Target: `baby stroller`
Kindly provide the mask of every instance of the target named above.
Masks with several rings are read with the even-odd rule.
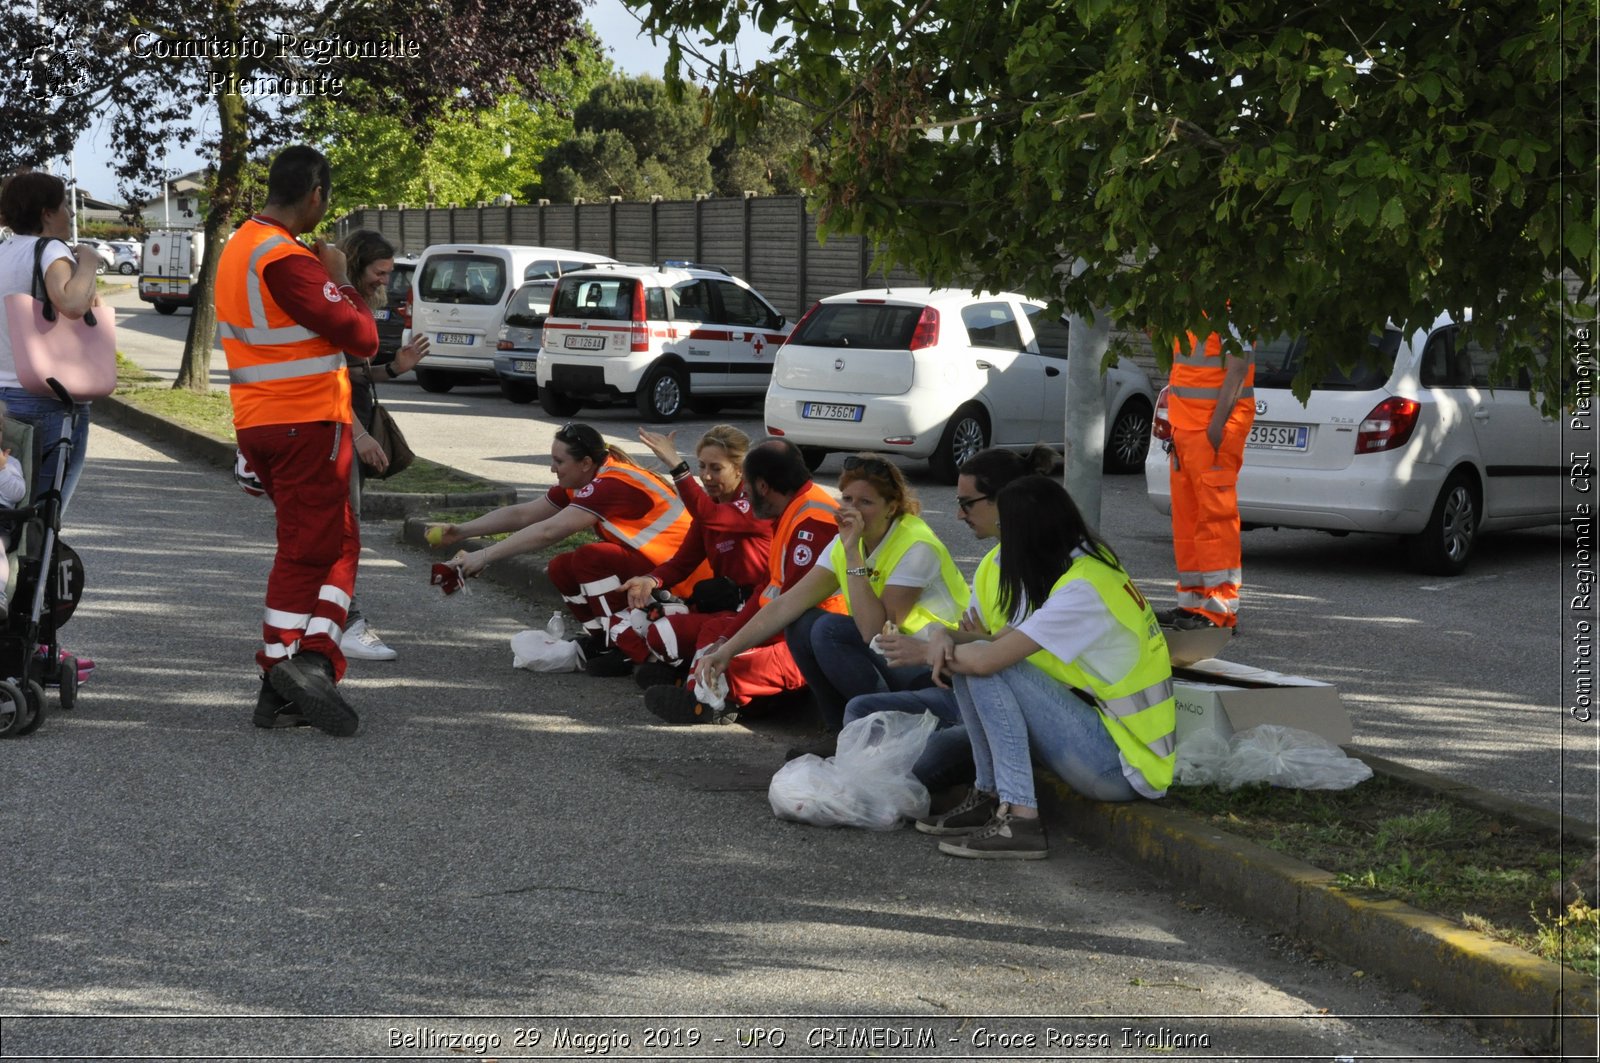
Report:
[[[78,415],[71,396],[53,377],[48,383],[71,412],[63,422],[59,439],[47,442],[35,440],[32,426],[7,417],[2,444],[21,461],[25,481],[31,484],[38,463],[58,453],[53,486],[30,505],[14,509],[0,508],[0,524],[9,525],[12,548],[8,617],[0,626],[0,738],[28,735],[39,728],[46,716],[45,685],[57,685],[61,709],[72,710],[77,700],[78,662],[60,651],[58,630],[71,616],[83,592],[84,570],[79,556],[59,538],[61,495]]]

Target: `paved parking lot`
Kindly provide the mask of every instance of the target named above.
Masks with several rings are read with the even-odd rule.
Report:
[[[1245,534],[1242,633],[1224,654],[1228,659],[1338,683],[1355,722],[1355,742],[1386,756],[1592,821],[1596,797],[1596,725],[1578,725],[1559,707],[1562,668],[1559,528],[1545,528],[1487,537],[1466,574],[1453,580],[1411,573],[1395,539],[1262,530]],[[434,396],[405,380],[382,386],[381,395],[420,454],[517,488],[527,497],[549,487],[548,452],[555,425],[537,406],[511,405],[492,387],[465,387]],[[1105,481],[1101,528],[1158,608],[1173,603],[1169,523],[1145,500],[1142,476],[1121,476]],[[153,372],[175,372],[189,313],[161,318],[135,299],[117,296],[123,351]],[[921,463],[906,468],[923,497],[926,518],[968,570],[985,551],[954,518],[951,488],[933,483]],[[634,435],[639,422],[632,407],[583,411],[579,416],[638,456],[649,457]],[[763,433],[758,406],[729,409],[723,417],[757,438]],[[680,422],[677,439],[685,453],[711,421]],[[818,474],[824,484],[836,479],[841,459],[833,455]],[[224,382],[220,349],[213,362],[213,381]]]

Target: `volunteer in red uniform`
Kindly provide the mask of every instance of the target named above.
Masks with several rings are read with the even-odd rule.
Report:
[[[1170,452],[1171,511],[1177,578],[1178,608],[1162,619],[1177,628],[1236,627],[1242,571],[1237,485],[1245,445],[1255,414],[1253,391],[1253,352],[1247,348],[1243,356],[1224,351],[1220,334],[1210,334],[1202,344],[1193,333],[1188,333],[1186,353],[1182,341],[1175,344],[1173,366],[1168,385],[1168,417],[1173,429]]]
[[[751,450],[743,463],[745,489],[756,517],[776,520],[764,589],[734,614],[705,625],[697,635],[697,653],[740,630],[758,611],[805,578],[836,536],[838,503],[814,482],[798,449],[786,440],[770,439]],[[748,706],[750,700],[804,688],[805,681],[781,633],[728,659],[720,673],[728,682],[727,710]],[[696,697],[692,678],[683,686],[661,684],[645,690],[645,706],[661,719],[673,723],[699,723],[727,717],[713,713]],[[819,607],[837,613],[847,612],[842,595],[833,595]]]
[[[730,614],[765,587],[773,528],[772,521],[755,516],[743,486],[742,463],[751,445],[747,435],[731,425],[716,425],[702,436],[695,449],[700,482],[690,472],[688,462],[680,460],[673,434],[664,435],[641,427],[639,437],[672,474],[678,493],[692,519],[691,529],[676,554],[647,574],[634,577],[623,584],[629,606],[636,610],[651,607],[656,590],[679,584],[704,564],[710,564],[711,577],[696,585],[686,604],[694,611],[666,613],[654,619],[642,631],[635,628],[626,614],[613,620],[610,635],[615,648],[585,664],[590,675],[627,675],[639,663],[635,678],[642,688],[680,680],[701,628],[718,617]]]
[[[368,360],[377,350],[377,332],[371,313],[347,278],[345,255],[319,240],[309,249],[296,238],[319,225],[328,207],[332,175],[326,158],[308,146],[293,146],[278,154],[269,171],[265,209],[241,225],[224,246],[216,279],[215,309],[230,376],[230,394],[239,449],[276,507],[277,550],[267,587],[262,646],[256,658],[264,674],[254,722],[264,728],[307,722],[332,735],[351,735],[357,730],[358,716],[336,688],[346,666],[339,644],[354,586],[360,535],[348,501],[352,459],[350,390],[344,355]]]
[[[542,499],[500,508],[465,524],[433,525],[429,537],[441,546],[475,536],[511,531],[509,537],[475,552],[461,552],[453,559],[467,576],[476,576],[496,560],[558,543],[579,530],[594,528],[602,540],[554,556],[548,566],[548,578],[586,631],[585,653],[593,657],[604,650],[608,617],[626,607],[622,581],[653,570],[678,550],[690,529],[690,517],[668,482],[634,463],[622,449],[606,443],[598,431],[588,424],[570,423],[557,430],[551,449],[551,469],[557,482]],[[696,583],[710,574],[704,564],[669,590],[679,594],[688,594]]]

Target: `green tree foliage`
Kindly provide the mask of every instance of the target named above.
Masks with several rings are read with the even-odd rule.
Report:
[[[1597,284],[1595,0],[1445,0],[1434,5],[1374,0],[1287,6],[1265,0],[1183,3],[1166,0],[851,0],[631,0],[652,30],[671,39],[668,72],[711,82],[721,122],[755,128],[779,97],[800,102],[821,139],[807,163],[828,226],[869,234],[908,265],[942,280],[1024,290],[1084,311],[1107,306],[1120,322],[1149,327],[1163,357],[1172,337],[1232,321],[1246,336],[1310,331],[1312,353],[1297,385],[1362,356],[1365,336],[1387,319],[1413,327],[1471,306],[1479,322],[1514,322],[1502,368],[1529,364],[1547,395],[1565,395],[1561,358],[1536,358],[1537,333],[1561,333],[1564,316],[1593,318],[1593,305],[1573,306],[1560,277],[1588,304]],[[731,73],[724,58],[741,22],[752,17],[765,32],[779,31],[775,58]],[[1085,271],[1064,286],[1062,265],[1077,258]]]
[[[548,70],[542,79],[550,100],[535,100],[516,90],[486,108],[452,107],[428,124],[427,137],[418,137],[404,118],[385,115],[365,115],[324,98],[309,102],[307,120],[308,135],[329,157],[341,204],[385,205],[493,201],[503,194],[525,199],[524,190],[537,183],[539,165],[551,148],[567,140],[574,130],[569,101],[586,99],[596,85],[613,75],[612,62],[603,56],[591,37],[572,46],[572,61]]]
[[[305,135],[306,98],[325,94],[355,112],[401,118],[417,139],[427,140],[433,121],[451,107],[485,109],[516,92],[536,101],[553,99],[544,74],[569,58],[569,44],[580,35],[581,0],[533,0],[515,5],[484,4],[481,0],[360,0],[309,4],[292,0],[13,0],[0,6],[0,56],[19,59],[0,87],[0,172],[65,154],[93,121],[109,124],[122,196],[131,203],[147,198],[163,177],[168,144],[200,142],[215,158],[206,226],[207,247],[178,385],[206,391],[216,322],[211,295],[222,239],[247,208],[250,168]]]
[[[710,156],[712,140],[700,105],[656,78],[645,76],[636,78],[614,78],[596,86],[574,112],[574,135],[550,151],[541,165],[542,187],[539,194],[556,202],[578,198],[604,201],[609,195],[640,201],[655,195],[677,200],[713,190]]]
[[[801,164],[811,138],[811,123],[802,107],[790,100],[778,99],[771,102],[755,126],[734,128],[712,151],[710,159],[717,195],[737,196],[748,190],[764,195],[788,195],[802,193]]]

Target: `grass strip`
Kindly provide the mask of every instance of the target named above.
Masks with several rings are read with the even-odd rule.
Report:
[[[1214,787],[1173,787],[1170,801],[1215,825],[1337,875],[1339,889],[1397,899],[1589,975],[1600,974],[1600,911],[1591,906],[1593,896],[1564,905],[1560,885],[1581,877],[1591,853],[1574,846],[1564,852],[1552,835],[1454,803],[1381,775],[1346,791],[1303,791],[1254,786],[1226,792]]]

